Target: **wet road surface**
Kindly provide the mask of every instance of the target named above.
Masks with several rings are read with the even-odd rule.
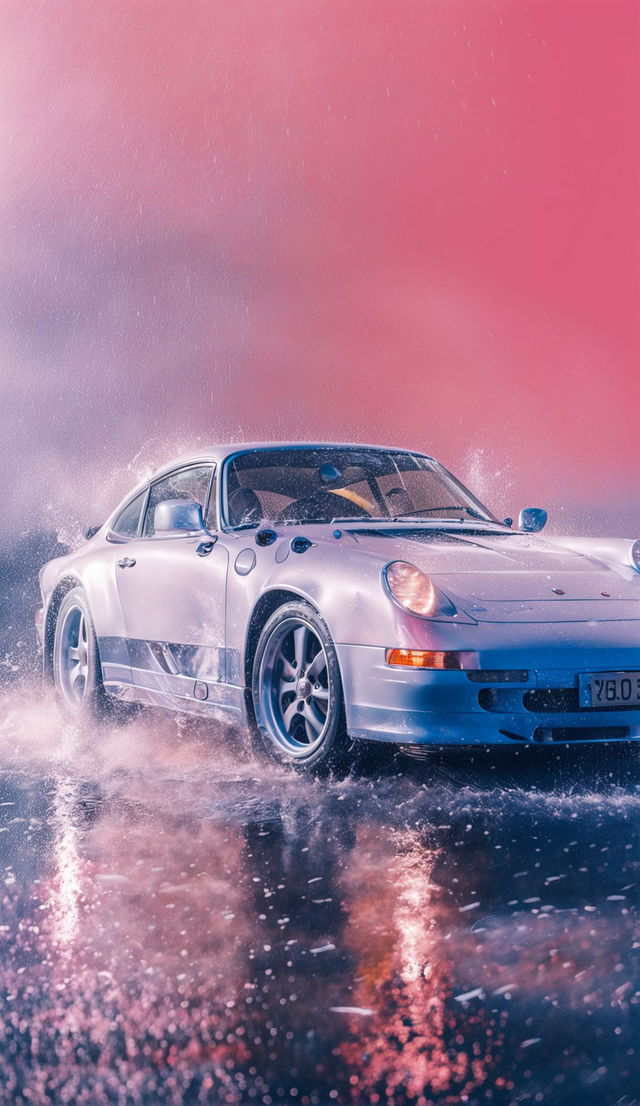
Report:
[[[33,1104],[288,1103],[458,1104],[490,1103],[621,1104],[640,1102],[639,1004],[640,774],[633,753],[601,750],[581,772],[578,749],[569,758],[523,756],[499,763],[484,754],[356,776],[341,782],[313,782],[257,762],[226,738],[151,716],[118,730],[80,736],[64,729],[51,702],[22,690],[2,697],[0,800],[1,879],[0,1103]]]

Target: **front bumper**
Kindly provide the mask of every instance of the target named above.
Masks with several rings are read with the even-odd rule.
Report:
[[[578,674],[587,672],[640,670],[640,647],[593,647],[577,650],[572,655],[563,650],[513,651],[483,660],[483,669],[525,669],[529,678],[520,682],[478,681],[476,673],[389,667],[385,662],[385,648],[337,645],[343,683],[348,733],[353,737],[410,745],[510,745],[521,743],[620,741],[640,739],[640,708],[580,709],[578,702]]]

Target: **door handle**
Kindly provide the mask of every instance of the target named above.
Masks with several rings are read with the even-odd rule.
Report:
[[[211,552],[214,547],[215,541],[213,540],[201,542],[197,547],[196,552],[201,557],[205,557]]]
[[[117,567],[122,568],[127,568],[135,566],[136,562],[135,558],[125,557],[117,561]]]

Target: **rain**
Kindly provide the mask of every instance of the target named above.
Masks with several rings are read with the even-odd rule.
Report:
[[[634,0],[406,0],[236,0],[127,2],[4,0],[1,52],[0,451],[0,1106],[535,1106],[636,1106],[640,1101],[640,749],[629,745],[438,749],[419,759],[399,754],[382,768],[365,748],[345,777],[314,778],[267,763],[244,733],[148,709],[118,727],[63,723],[52,689],[43,685],[34,626],[40,566],[81,543],[136,483],[172,458],[214,442],[259,440],[377,442],[436,454],[503,518],[534,502],[549,510],[549,533],[637,539],[640,529],[638,448],[639,104],[637,93],[638,7]]]

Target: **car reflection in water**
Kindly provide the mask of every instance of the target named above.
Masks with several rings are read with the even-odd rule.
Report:
[[[425,783],[423,769],[393,777],[316,783],[255,764],[221,760],[212,768],[210,750],[191,745],[186,756],[172,734],[164,767],[155,734],[147,733],[154,760],[118,770],[70,771],[64,757],[35,769],[16,765],[3,778],[0,792],[4,873],[0,1066],[1,1101],[15,1103],[293,1103],[594,1103],[632,1101],[640,1086],[638,1053],[638,792],[633,778],[591,786],[538,789],[489,772],[441,772]]]

